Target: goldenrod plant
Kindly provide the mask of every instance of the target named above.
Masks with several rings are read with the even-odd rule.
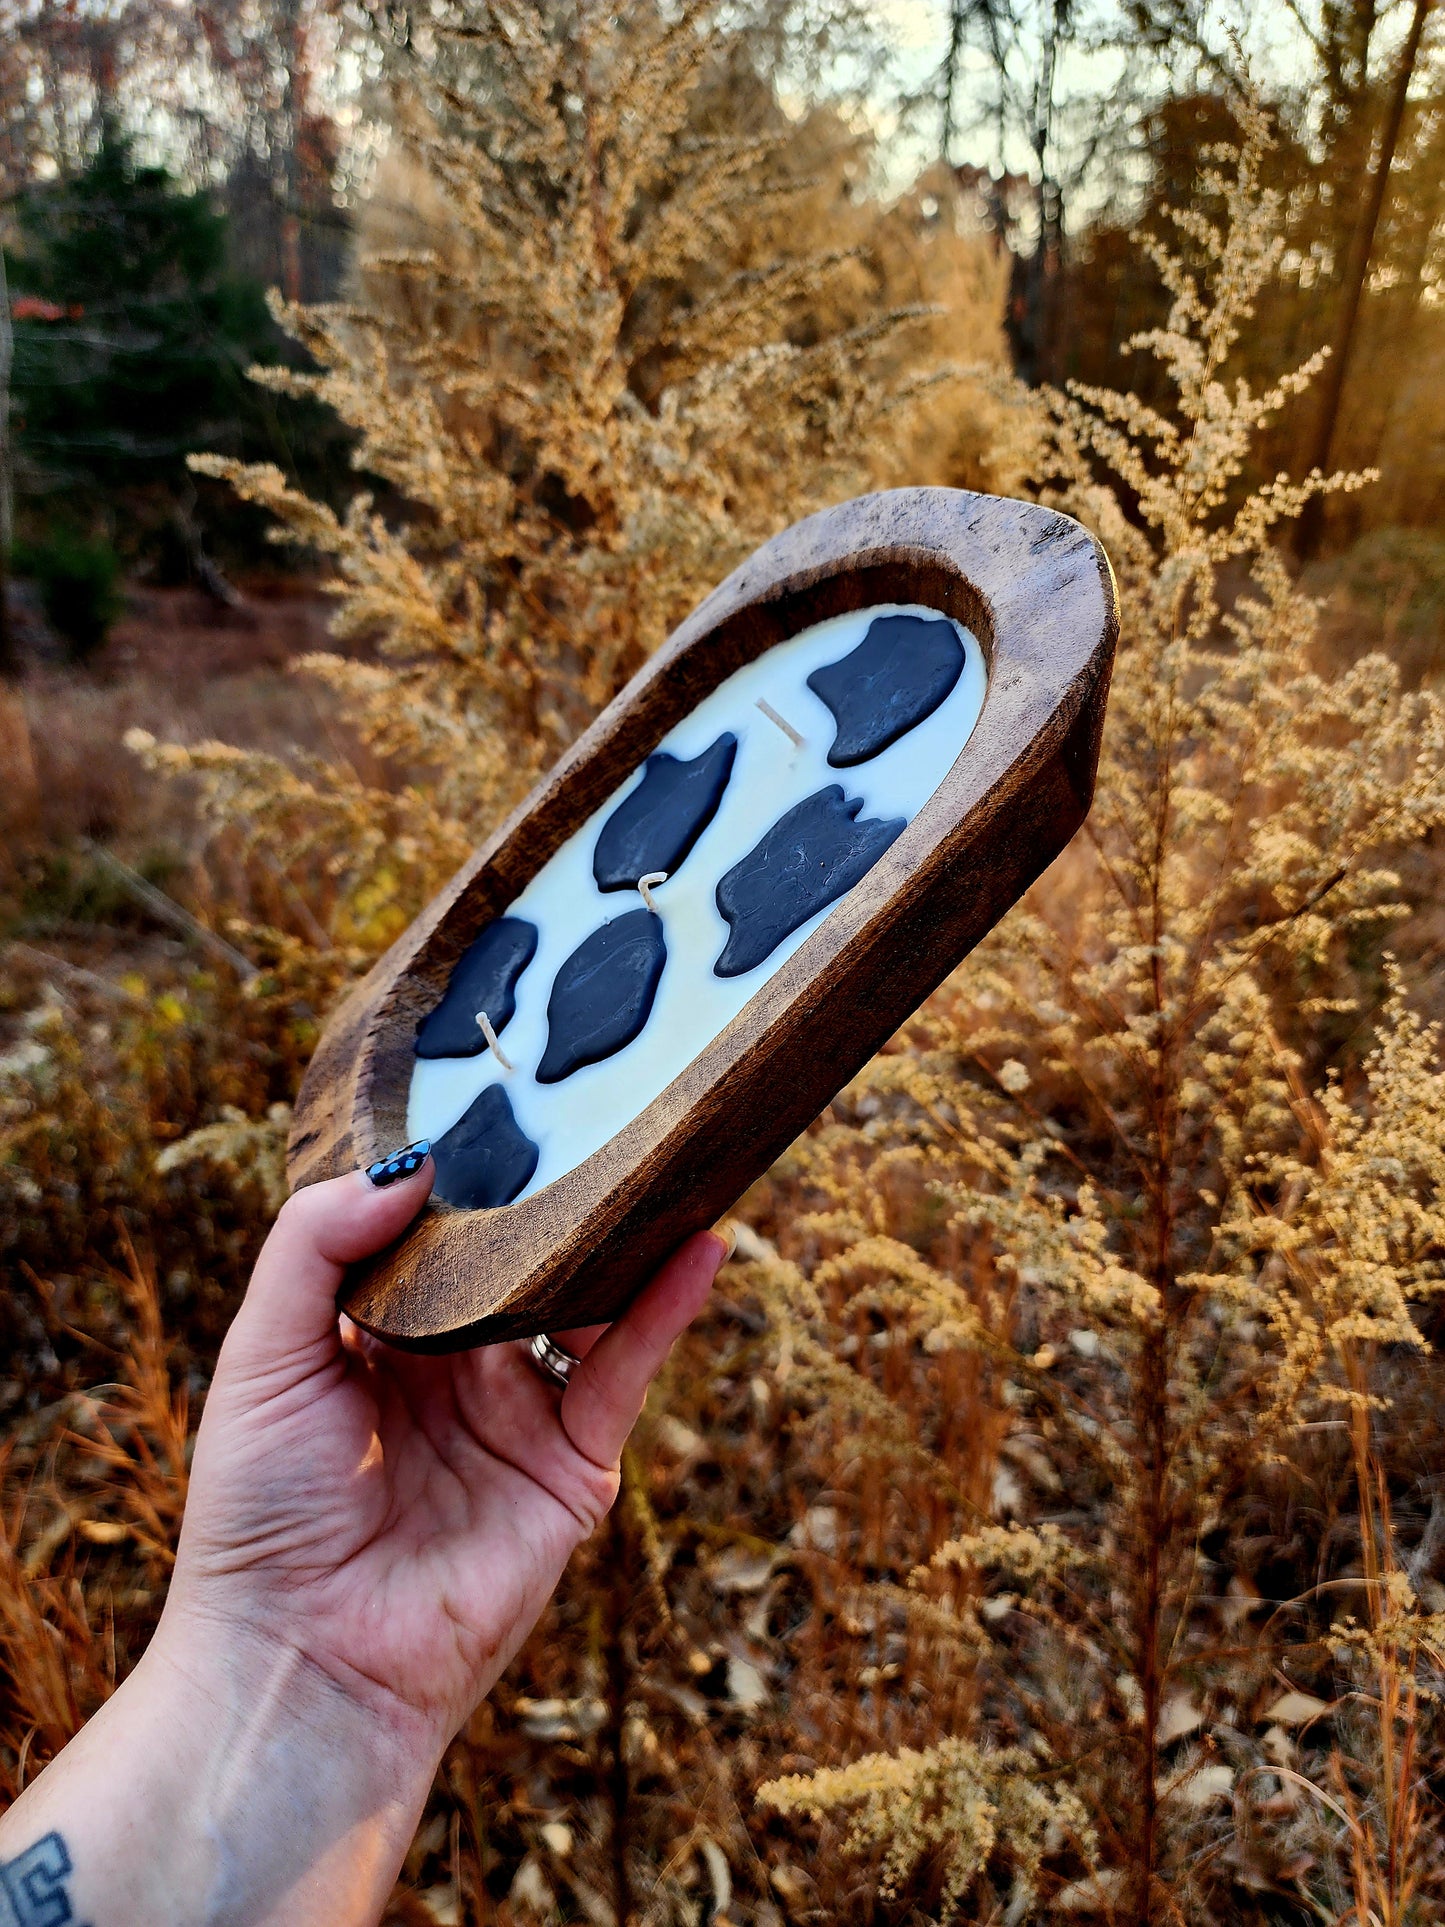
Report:
[[[320,370],[253,369],[265,387],[325,402],[356,435],[355,466],[374,484],[341,515],[300,493],[277,468],[203,456],[192,463],[275,515],[281,536],[330,560],[338,638],[376,637],[375,660],[318,654],[304,666],[330,684],[367,747],[415,782],[378,789],[336,764],[287,769],[218,745],[162,750],[136,731],[135,747],[172,769],[202,773],[213,811],[270,839],[288,863],[319,842],[346,881],[337,906],[347,934],[390,936],[717,580],[783,524],[900,471],[895,443],[914,433],[936,442],[981,399],[957,394],[924,424],[916,404],[948,377],[935,352],[942,317],[969,326],[969,359],[1001,357],[999,268],[980,239],[959,230],[956,195],[880,227],[849,200],[860,141],[823,109],[804,142],[774,103],[738,132],[718,96],[738,80],[711,3],[608,13],[584,3],[529,10],[470,0],[394,78],[394,141],[364,223],[352,299],[321,308],[276,303],[275,314]]]
[[[1220,1867],[1242,1863],[1328,1912],[1352,1882],[1373,1897],[1359,1919],[1403,1920],[1420,1878],[1398,1836],[1421,1827],[1418,1745],[1380,1815],[1369,1761],[1397,1754],[1437,1662],[1438,1631],[1381,1545],[1368,1428],[1388,1399],[1374,1360],[1421,1348],[1420,1306],[1442,1287],[1445,1096],[1436,1032],[1413,1017],[1380,947],[1407,909],[1395,860],[1445,821],[1445,704],[1405,689],[1391,660],[1368,653],[1331,678],[1315,665],[1315,606],[1296,588],[1270,537],[1316,490],[1360,487],[1364,477],[1316,475],[1238,496],[1232,488],[1255,431],[1315,372],[1316,360],[1261,394],[1230,378],[1229,359],[1281,254],[1279,200],[1258,181],[1269,131],[1246,98],[1237,150],[1211,153],[1200,205],[1174,214],[1180,245],[1152,249],[1174,301],[1167,325],[1133,344],[1164,364],[1176,399],[1168,416],[1102,389],[1032,398],[1039,492],[1101,533],[1118,572],[1123,628],[1092,816],[1070,852],[792,1161],[819,1208],[793,1234],[808,1256],[754,1268],[815,1397],[877,1408],[875,1451],[896,1454],[901,1428],[881,1387],[839,1356],[836,1306],[929,1361],[968,1351],[985,1359],[1015,1447],[1001,1491],[1009,1531],[965,1505],[887,1594],[975,1675],[968,1730],[762,1788],[782,1811],[852,1811],[851,1841],[879,1852],[888,1885],[943,1853],[942,1915],[1050,1916],[1035,1852],[1020,1852],[1016,1776],[1030,1770],[1070,1908],[1143,1921],[1218,1918]],[[1295,1456],[1316,1426],[1359,1434],[1362,1626],[1344,1631],[1327,1595],[1268,1613],[1232,1534],[1263,1486],[1306,1477]],[[1391,1679],[1366,1756],[1333,1770],[1353,1787],[1348,1823],[1327,1775],[1305,1786],[1278,1721],[1274,1752],[1258,1730],[1283,1674],[1321,1667],[1316,1638]],[[1332,1841],[1300,1863],[1297,1834],[1306,1821]],[[1360,1057],[1383,990],[1378,1043]],[[917,1235],[920,1197],[939,1229]]]
[[[334,514],[269,470],[224,471],[329,566],[337,623],[307,754],[165,738],[163,714],[135,746],[200,787],[208,838],[195,901],[255,974],[143,931],[132,969],[5,958],[11,1029],[0,1067],[6,1546],[0,1580],[0,1777],[22,1787],[136,1661],[163,1597],[192,1432],[218,1342],[280,1188],[287,1109],[326,1009],[682,614],[756,541],[819,503],[867,486],[930,480],[1029,493],[1086,521],[1114,557],[1124,621],[1092,817],[1052,872],[741,1205],[737,1256],[676,1358],[626,1461],[623,1503],[574,1563],[544,1624],[448,1753],[387,1916],[388,1923],[1009,1921],[1413,1923],[1440,1915],[1445,1874],[1438,1794],[1445,1561],[1445,1404],[1439,1386],[1445,1076],[1425,997],[1445,798],[1445,706],[1407,681],[1356,605],[1322,614],[1291,573],[1281,539],[1312,491],[1363,487],[1354,475],[1247,484],[1249,452],[1319,363],[1256,391],[1235,377],[1289,214],[1265,183],[1268,128],[1244,97],[1235,147],[1202,155],[1198,194],[1150,244],[1173,308],[1136,351],[1168,378],[1168,409],[1109,391],[1021,392],[1001,374],[1006,259],[969,227],[958,178],[936,169],[885,207],[867,186],[859,128],[835,107],[788,112],[704,10],[469,4],[394,54],[395,140],[379,166],[347,300],[283,313],[317,361],[297,382],[351,425],[366,495]]]

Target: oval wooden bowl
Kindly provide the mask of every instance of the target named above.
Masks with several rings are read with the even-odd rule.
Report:
[[[1117,625],[1113,576],[1103,550],[1077,522],[1038,506],[947,489],[913,488],[868,495],[812,516],[771,540],[709,595],[333,1014],[300,1090],[287,1161],[295,1188],[367,1163],[403,1143],[416,1023],[437,1002],[462,951],[694,706],[744,663],[819,620],[884,601],[923,604],[956,617],[979,637],[988,667],[988,688],[975,730],[943,782],[880,860],[660,1095],[581,1165],[509,1207],[465,1212],[433,1201],[399,1243],[349,1276],[339,1302],[361,1326],[398,1345],[435,1352],[612,1318],[683,1238],[715,1222],[948,974],[1067,843],[1089,809]]]

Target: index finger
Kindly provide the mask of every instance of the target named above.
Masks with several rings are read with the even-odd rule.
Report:
[[[622,1316],[602,1332],[572,1373],[560,1406],[561,1423],[574,1447],[597,1465],[615,1465],[640,1412],[649,1386],[677,1338],[705,1304],[715,1276],[728,1252],[725,1239],[715,1232],[703,1232],[684,1242]]]

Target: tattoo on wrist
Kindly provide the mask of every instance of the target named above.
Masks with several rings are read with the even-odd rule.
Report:
[[[74,1868],[65,1842],[59,1831],[52,1831],[24,1852],[8,1861],[0,1861],[0,1927],[66,1927],[76,1920],[67,1884]]]

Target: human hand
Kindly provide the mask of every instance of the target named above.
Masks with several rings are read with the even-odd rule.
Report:
[[[243,1927],[367,1927],[381,1916],[445,1746],[530,1630],[573,1550],[615,1498],[621,1449],[670,1343],[702,1305],[725,1249],[715,1233],[691,1238],[612,1327],[556,1336],[581,1360],[564,1392],[537,1371],[523,1342],[434,1358],[391,1351],[338,1317],[335,1300],[345,1267],[390,1243],[423,1205],[432,1175],[429,1159],[408,1179],[378,1190],[360,1172],[303,1190],[281,1212],[223,1348],[200,1427],[175,1572],[156,1638],[117,1693],[0,1821],[0,1886],[14,1875],[50,1909],[45,1918],[120,1927],[148,1918]]]
[[[165,1632],[172,1639],[237,1635],[291,1652],[394,1725],[416,1728],[419,1747],[439,1751],[502,1671],[542,1610],[574,1548],[590,1534],[617,1495],[621,1450],[674,1339],[701,1307],[726,1248],[716,1233],[690,1239],[613,1326],[559,1337],[582,1360],[564,1391],[543,1376],[521,1342],[438,1356],[402,1353],[368,1337],[335,1311],[345,1266],[391,1243],[426,1201],[432,1170],[429,1158],[413,1176],[379,1190],[360,1171],[298,1192],[281,1210],[222,1351],[198,1439]]]

